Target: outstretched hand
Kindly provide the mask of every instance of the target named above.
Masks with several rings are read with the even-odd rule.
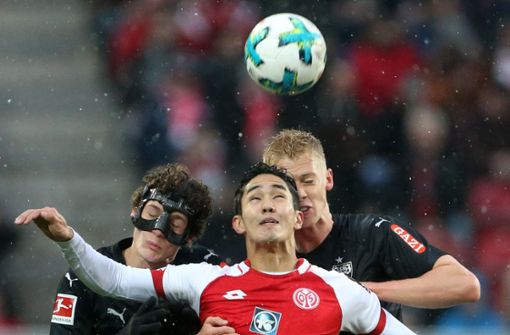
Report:
[[[16,225],[25,225],[30,223],[33,221],[45,235],[54,241],[59,242],[68,241],[73,237],[74,233],[70,226],[67,223],[65,219],[55,208],[49,207],[43,207],[45,208],[33,209],[29,209],[20,214],[14,221]]]

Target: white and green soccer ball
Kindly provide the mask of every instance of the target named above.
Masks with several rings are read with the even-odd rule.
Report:
[[[318,81],[322,74],[326,63],[326,43],[319,29],[309,20],[299,15],[290,13],[281,13],[267,17],[259,22],[253,29],[247,39],[245,46],[245,63],[250,77],[260,86],[273,93],[284,95],[296,95],[309,89]]]

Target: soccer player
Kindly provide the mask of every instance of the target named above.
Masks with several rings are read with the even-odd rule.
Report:
[[[480,286],[476,277],[453,257],[429,244],[419,233],[410,226],[397,221],[391,217],[375,215],[351,214],[331,214],[326,193],[333,188],[333,171],[327,168],[325,156],[321,142],[309,132],[291,129],[281,131],[270,140],[265,149],[262,160],[268,164],[274,164],[286,169],[295,179],[299,193],[300,209],[304,214],[303,228],[295,232],[298,255],[323,268],[342,272],[360,282],[377,294],[383,306],[397,317],[401,318],[401,304],[422,308],[443,308],[462,303],[478,301],[480,296]]]
[[[181,264],[206,262],[217,264],[221,261],[216,254],[198,245],[191,245],[191,242],[200,237],[204,230],[211,211],[211,200],[207,186],[191,177],[187,168],[179,164],[168,164],[151,169],[143,178],[143,183],[132,193],[131,208],[131,217],[134,228],[132,236],[107,247],[99,249],[102,254],[120,263],[139,268],[156,269],[171,264]],[[51,323],[50,334],[150,334],[163,329],[172,334],[195,334],[200,328],[200,322],[194,311],[182,303],[174,302],[157,305],[155,299],[147,301],[142,305],[138,302],[101,296],[88,289],[70,269],[63,277],[58,286]],[[62,218],[54,208],[29,210],[26,214]]]
[[[298,209],[299,203],[295,182],[291,177],[277,167],[259,163],[250,169],[241,182],[235,194],[235,215],[232,220],[232,226],[237,233],[244,234],[248,257],[246,261],[229,267],[221,267],[208,264],[168,265],[164,268],[153,270],[127,267],[101,255],[83,240],[66,222],[63,217],[56,217],[44,212],[25,212],[16,218],[15,224],[28,224],[33,220],[50,239],[57,241],[68,262],[80,279],[90,288],[105,295],[143,300],[156,295],[165,298],[186,300],[199,312],[202,320],[214,315],[230,321],[230,325],[240,334],[322,334],[337,335],[341,330],[364,334],[415,334],[381,307],[376,295],[343,274],[319,268],[296,256],[294,231],[301,228],[304,214]]]

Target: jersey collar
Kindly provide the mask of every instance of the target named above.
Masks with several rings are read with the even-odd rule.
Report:
[[[306,259],[300,258],[299,258],[296,264],[295,268],[298,272],[299,274],[303,274],[309,270],[311,266],[311,265]],[[242,262],[238,264],[239,268],[242,273],[245,273],[251,269],[251,263],[249,259],[247,259]]]

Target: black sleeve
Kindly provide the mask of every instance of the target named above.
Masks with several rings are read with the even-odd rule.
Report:
[[[374,217],[372,229],[374,234],[381,235],[377,237],[381,241],[380,256],[381,262],[386,272],[390,278],[396,279],[415,278],[431,270],[437,259],[446,253],[429,244],[427,240],[417,231],[408,224],[401,223],[390,217]]]
[[[58,287],[54,303],[50,327],[50,335],[71,334],[92,334],[92,327],[94,323],[92,314],[94,309],[93,302],[94,294],[89,290],[78,280],[76,275],[70,270],[62,277]]]

